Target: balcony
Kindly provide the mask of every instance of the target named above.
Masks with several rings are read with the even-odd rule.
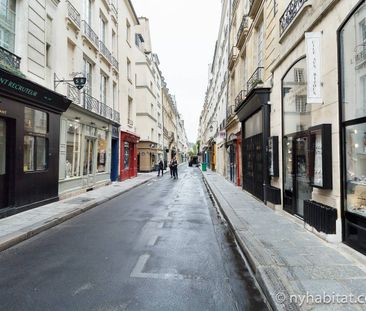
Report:
[[[356,67],[360,66],[362,64],[366,61],[366,47],[363,47],[363,50],[360,52],[356,54],[355,59],[355,63]]]
[[[66,1],[67,5],[67,9],[68,13],[67,18],[76,29],[80,29],[81,27],[81,19],[80,14],[72,4],[68,1]]]
[[[239,29],[237,33],[237,41],[236,45],[240,51],[245,41],[248,31],[248,24],[249,26],[248,18],[247,16],[243,16]]]
[[[113,67],[118,71],[119,69],[119,64],[117,60],[114,56],[111,56],[111,62]]]
[[[287,7],[280,19],[280,35],[282,35],[295,18],[301,9],[308,0],[292,0]]]
[[[20,66],[21,58],[4,48],[0,46],[0,66],[1,66],[11,71],[18,71],[20,70]]]
[[[83,35],[94,47],[97,50],[99,46],[99,39],[97,35],[92,29],[90,25],[84,20],[82,22]]]
[[[82,107],[87,110],[105,118],[118,123],[120,122],[120,113],[114,110],[110,107],[88,94],[84,91],[82,92],[78,90],[75,86],[71,84],[67,84],[67,97],[75,104]]]
[[[239,53],[238,54],[238,50],[236,46],[233,46],[230,53],[229,58],[229,66],[228,64],[229,70],[233,70],[231,69],[233,68],[236,61]]]
[[[128,126],[132,127],[134,123],[131,119],[129,119],[127,120]]]
[[[257,14],[261,4],[262,4],[263,0],[251,0],[249,1],[250,3],[249,16],[253,19],[255,18],[256,14]]]
[[[241,104],[244,100],[246,96],[247,92],[246,90],[241,90],[235,99],[235,109],[241,105]]]
[[[112,64],[112,55],[111,53],[106,46],[104,42],[100,40],[99,43],[99,47],[101,55],[103,56],[105,60],[111,64]]]
[[[259,84],[261,84],[263,83],[263,79],[264,67],[258,67],[254,72],[247,82],[247,91],[248,93]]]

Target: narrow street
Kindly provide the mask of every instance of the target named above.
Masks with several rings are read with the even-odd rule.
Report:
[[[171,179],[169,173],[118,197],[8,250],[0,253],[0,310],[48,310],[52,311],[65,310],[111,311],[124,310],[267,310],[266,305],[236,249],[235,244],[226,225],[218,214],[202,180],[200,170],[184,165],[179,168],[179,180]]]

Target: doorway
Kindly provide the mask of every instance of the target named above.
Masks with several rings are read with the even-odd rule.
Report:
[[[118,139],[112,139],[112,150],[111,169],[111,181],[117,181],[118,177],[118,158],[119,144]]]
[[[312,196],[312,192],[311,179],[309,175],[311,162],[310,155],[310,137],[305,134],[295,134],[284,137],[284,209],[288,212],[296,215],[302,218],[304,217],[304,200],[310,200]]]
[[[8,163],[6,155],[7,155],[7,128],[5,119],[1,118],[0,119],[0,208],[3,208],[8,206],[8,173],[9,175]]]
[[[94,180],[94,151],[95,139],[93,138],[87,138],[89,137],[85,138],[84,158],[83,175],[88,177],[87,178],[87,184],[89,187],[93,186]]]

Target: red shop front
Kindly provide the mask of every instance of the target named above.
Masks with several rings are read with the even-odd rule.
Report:
[[[121,131],[120,157],[120,181],[135,177],[137,176],[137,144],[139,141],[139,137],[131,133],[127,132]]]

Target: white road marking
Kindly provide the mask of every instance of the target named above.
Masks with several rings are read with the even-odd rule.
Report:
[[[75,296],[82,292],[93,288],[93,284],[91,283],[87,283],[83,285],[74,291],[73,296]]]
[[[162,279],[166,280],[171,279],[178,280],[182,280],[186,277],[180,274],[166,273],[146,273],[141,271],[143,271],[146,264],[150,257],[150,255],[149,254],[145,254],[140,256],[133,270],[130,275],[131,278],[135,278],[156,279]]]
[[[156,244],[159,237],[160,236],[155,235],[157,236],[152,236],[148,242],[148,244],[146,245],[150,246],[154,246]]]

